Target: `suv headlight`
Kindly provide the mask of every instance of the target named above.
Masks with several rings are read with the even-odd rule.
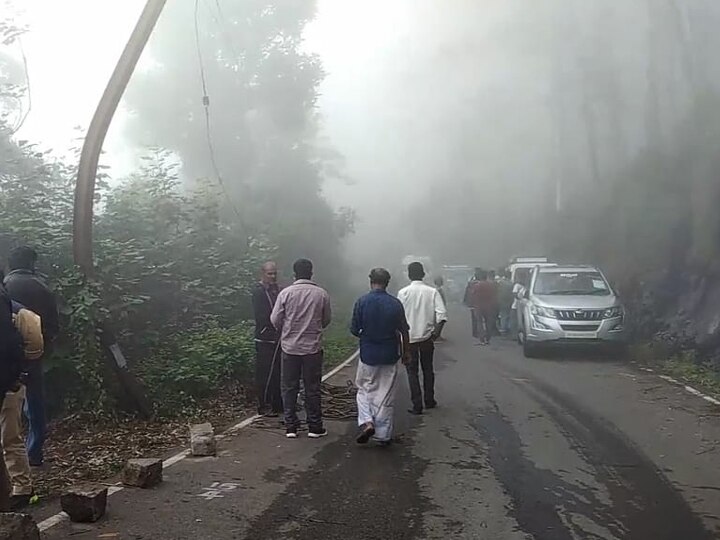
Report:
[[[538,316],[555,319],[556,318],[556,314],[554,309],[549,308],[541,306],[532,305],[530,310],[533,315]]]
[[[617,306],[610,308],[606,309],[603,313],[603,319],[610,319],[620,317],[624,315],[624,310],[622,306]]]

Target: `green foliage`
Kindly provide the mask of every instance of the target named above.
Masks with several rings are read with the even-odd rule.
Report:
[[[314,259],[322,283],[338,286],[342,276],[341,239],[352,232],[354,214],[351,209],[332,210],[320,193],[324,178],[338,176],[333,152],[315,147],[317,87],[324,75],[318,58],[301,50],[303,29],[315,12],[315,2],[252,0],[243,3],[203,4],[199,19],[200,45],[211,93],[211,135],[226,189],[214,178],[204,178],[212,168],[199,94],[198,64],[186,60],[197,57],[194,40],[188,39],[187,20],[193,20],[193,5],[182,2],[169,4],[149,48],[157,67],[137,74],[126,101],[135,114],[129,132],[160,145],[129,178],[109,180],[102,172],[98,177],[94,237],[96,271],[91,282],[83,278],[74,267],[72,257],[72,227],[75,169],[53,160],[25,141],[15,141],[0,115],[0,253],[5,254],[16,244],[35,245],[41,257],[40,268],[62,301],[62,333],[47,364],[49,393],[55,409],[64,405],[97,410],[113,406],[117,398],[97,332],[110,321],[132,370],[142,376],[151,393],[165,410],[207,397],[229,381],[247,378],[254,344],[243,321],[251,317],[249,290],[262,260],[277,259],[285,275],[292,261],[300,256]],[[16,90],[0,79],[0,104],[17,101]],[[340,337],[329,340],[331,357],[344,355],[347,348]],[[14,28],[0,23],[0,37],[13,37]]]
[[[225,385],[233,381],[249,382],[253,371],[254,343],[252,336],[252,328],[247,322],[225,328],[218,325],[216,321],[210,320],[204,325],[178,335],[169,336],[166,342],[154,351],[152,355],[139,365],[139,373],[150,389],[160,413],[167,413],[183,409],[197,403],[197,400],[212,396]]]
[[[323,340],[324,354],[324,361],[327,368],[331,368],[345,361],[358,347],[358,340],[349,331],[350,322],[354,300],[347,294],[339,294],[332,297],[332,323],[324,332]]]
[[[314,260],[318,279],[334,290],[341,288],[343,273],[340,240],[352,231],[354,214],[347,208],[336,213],[322,196],[323,181],[339,177],[336,154],[317,145],[317,115],[314,108],[324,74],[318,57],[303,50],[302,39],[305,26],[315,16],[316,0],[253,0],[241,2],[201,3],[197,18],[200,51],[210,102],[209,134],[205,127],[196,40],[188,34],[188,24],[196,22],[193,2],[169,2],[147,49],[155,67],[136,73],[129,87],[126,101],[133,114],[128,123],[129,139],[152,143],[168,149],[182,162],[184,177],[194,180],[212,175],[212,185],[217,183],[207,139],[211,137],[216,163],[227,191],[224,209],[238,208],[249,236],[264,238],[277,248],[277,261],[286,276],[293,261],[301,256]]]
[[[184,333],[212,317],[229,328],[249,316],[248,290],[261,260],[273,256],[275,250],[263,238],[250,238],[238,232],[238,224],[222,214],[220,193],[204,185],[191,193],[182,190],[177,177],[177,168],[164,152],[157,151],[136,174],[99,194],[95,233],[97,272],[93,281],[86,280],[74,268],[71,257],[72,187],[74,171],[59,164],[51,164],[29,144],[12,142],[7,136],[0,143],[0,156],[7,164],[0,177],[0,249],[6,254],[13,246],[26,243],[36,246],[41,256],[41,268],[61,300],[62,328],[53,356],[46,362],[49,395],[53,410],[63,406],[99,409],[113,406],[112,381],[108,376],[97,330],[99,324],[110,320],[119,330],[120,343],[134,370],[150,374],[150,392],[157,397],[169,397],[182,386],[186,396],[205,395],[209,389],[193,379],[195,358],[217,359],[220,370],[226,361],[216,355],[228,355],[221,338],[209,331],[198,336],[198,344],[218,347],[218,352],[193,350]],[[177,340],[177,352],[190,363],[179,363],[175,380],[173,368],[162,378],[152,362],[171,369],[164,361]],[[200,363],[213,384],[225,378]],[[231,344],[242,359],[247,357],[237,343]],[[237,339],[248,338],[245,331]]]
[[[700,363],[694,351],[688,351],[666,360],[662,367],[663,371],[685,383],[696,385],[717,396],[720,396],[720,374],[710,366]]]
[[[105,210],[98,220],[98,265],[113,315],[123,322],[126,338],[138,338],[150,343],[163,336],[194,325],[201,318],[212,315],[227,324],[249,315],[248,292],[261,261],[273,256],[276,251],[261,238],[247,240],[236,221],[225,218],[220,209],[221,194],[211,186],[202,186],[190,193],[181,191],[177,175],[177,165],[170,163],[167,154],[160,152],[146,162],[145,167],[107,195]],[[155,319],[162,324],[147,324]]]
[[[325,334],[324,343],[324,361],[327,368],[333,367],[345,361],[358,347],[357,339],[349,333],[347,320],[342,319],[330,325]]]

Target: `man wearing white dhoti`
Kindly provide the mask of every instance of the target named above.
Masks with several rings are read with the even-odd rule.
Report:
[[[386,290],[390,280],[390,273],[381,267],[371,270],[370,277],[371,291],[356,301],[351,326],[351,333],[360,339],[360,357],[356,377],[359,432],[356,441],[360,444],[365,444],[372,438],[382,445],[388,445],[392,441],[394,418],[394,405],[398,376],[398,361],[402,358],[404,362],[409,361],[409,329],[402,304]]]

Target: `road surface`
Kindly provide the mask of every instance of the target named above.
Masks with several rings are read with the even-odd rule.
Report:
[[[109,498],[108,516],[94,526],[62,523],[44,532],[47,539],[94,538],[165,540],[193,539],[304,540],[341,539],[509,539],[563,540],[568,539],[699,540],[720,537],[720,409],[654,376],[606,359],[576,358],[525,360],[516,344],[499,341],[489,347],[477,347],[467,335],[464,319],[448,327],[448,341],[437,347],[437,397],[441,407],[417,418],[404,413],[408,400],[405,383],[399,399],[399,442],[392,448],[357,447],[353,441],[355,426],[349,422],[329,422],[330,436],[322,440],[286,440],[280,430],[248,428],[221,443],[218,458],[186,459],[166,471],[163,486],[147,491],[125,489]],[[353,375],[350,368],[334,378],[340,384]]]

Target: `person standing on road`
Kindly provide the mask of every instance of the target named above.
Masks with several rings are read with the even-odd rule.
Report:
[[[22,338],[13,321],[11,299],[4,286],[0,283],[0,407],[4,404],[7,393],[17,390],[20,386],[19,379],[25,367],[25,362]],[[10,503],[11,487],[6,466],[5,459],[0,459],[0,512],[6,512],[10,510]],[[3,450],[2,445],[0,440],[0,450]],[[3,451],[0,456],[4,455]]]
[[[499,306],[497,302],[498,280],[496,271],[491,269],[488,273],[487,281],[494,287],[495,291],[495,295],[496,301],[494,307],[494,312],[492,313],[490,330],[488,334],[490,337],[494,336],[499,335]]]
[[[447,321],[447,312],[446,307],[437,289],[428,285],[423,282],[425,274],[423,265],[417,261],[408,265],[408,276],[411,283],[399,292],[398,298],[403,305],[409,326],[409,336],[411,360],[407,366],[407,371],[413,407],[408,411],[413,414],[423,414],[423,403],[426,408],[431,409],[437,406],[434,391],[434,342],[441,333],[443,328]],[[420,368],[423,374],[423,389],[421,390],[419,375]]]
[[[519,320],[518,320],[519,298],[524,292],[529,283],[529,272],[525,269],[518,269],[515,273],[514,281],[512,289],[513,301],[511,308],[511,331],[514,337],[518,337]],[[513,280],[513,276],[511,275],[511,281]]]
[[[255,336],[256,360],[255,369],[258,404],[258,414],[275,417],[282,413],[282,404],[280,374],[280,361],[279,342],[277,333],[271,322],[270,317],[280,291],[277,281],[278,277],[277,264],[269,260],[261,267],[261,280],[253,290],[252,299],[255,323]]]
[[[390,274],[385,268],[374,268],[369,275],[371,291],[363,296],[355,303],[350,330],[360,341],[360,357],[356,377],[359,434],[356,439],[357,443],[365,444],[373,437],[380,445],[389,445],[392,439],[394,422],[394,405],[397,379],[399,371],[398,360],[402,357],[404,365],[410,364],[409,341],[409,329],[402,303],[396,298],[387,293],[387,288],[391,278]]]
[[[12,489],[11,508],[14,512],[28,505],[34,494],[30,466],[22,433],[22,411],[26,390],[24,384],[18,384],[7,393],[0,409],[0,437],[4,453],[4,457]],[[42,326],[40,317],[17,302],[12,302],[13,321],[24,343],[25,368],[30,363],[39,361],[44,351],[44,340],[42,334]]]
[[[511,319],[513,300],[513,286],[506,271],[500,272],[500,277],[497,283],[497,292],[500,326],[499,330],[501,334],[506,335],[510,334],[511,328]]]
[[[23,305],[41,318],[45,350],[44,358],[48,356],[59,328],[57,303],[54,295],[44,281],[37,274],[35,269],[38,257],[36,250],[22,245],[11,252],[8,259],[9,273],[3,280],[11,299]],[[43,466],[43,449],[46,433],[46,423],[43,372],[43,363],[41,359],[29,364],[26,390],[25,413],[28,419],[29,428],[26,442],[30,466]]]
[[[490,342],[494,325],[494,321],[497,311],[497,293],[495,285],[488,280],[488,271],[480,270],[477,275],[477,280],[471,284],[470,290],[468,292],[468,303],[471,309],[474,313],[474,319],[477,325],[477,337],[482,345],[488,345]]]
[[[312,262],[306,259],[298,259],[293,266],[296,280],[292,285],[280,291],[270,317],[273,325],[280,333],[280,340],[282,353],[281,368],[281,382],[286,432],[287,438],[297,438],[299,423],[296,408],[301,376],[303,380],[305,392],[305,407],[310,438],[319,438],[327,435],[327,431],[323,426],[321,399],[321,385],[323,360],[322,339],[322,331],[331,323],[331,309],[329,295],[325,290],[312,281],[313,269]]]
[[[447,307],[448,306],[447,299],[444,286],[444,280],[442,276],[438,276],[434,278],[434,285],[439,293],[444,305]],[[442,328],[437,337],[436,341],[444,341],[442,334]]]
[[[464,305],[469,308],[471,319],[471,329],[472,337],[476,339],[480,339],[479,324],[478,317],[476,311],[472,308],[471,301],[471,293],[476,283],[480,280],[479,276],[481,276],[483,272],[482,268],[476,267],[474,272],[474,276],[471,278],[466,287],[463,300]]]

